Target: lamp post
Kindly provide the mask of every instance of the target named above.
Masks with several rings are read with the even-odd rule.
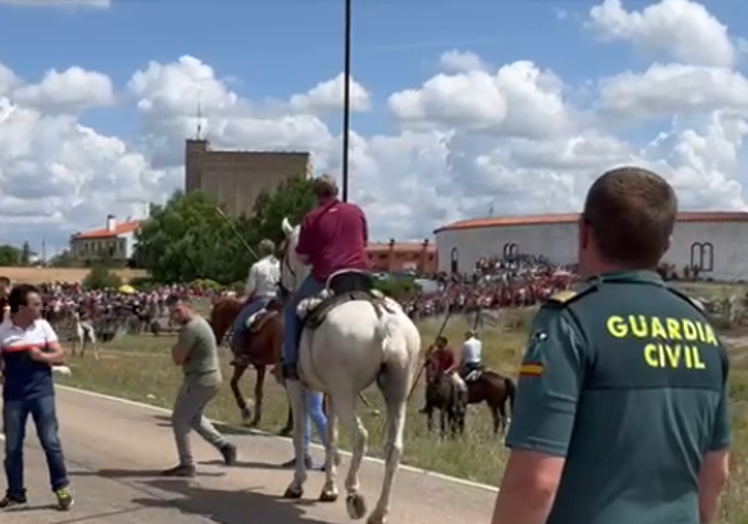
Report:
[[[351,49],[351,0],[344,0],[344,89],[342,143],[342,195],[344,203],[348,201],[349,178],[349,145],[350,123],[350,105]]]

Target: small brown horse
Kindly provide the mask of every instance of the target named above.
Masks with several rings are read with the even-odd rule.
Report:
[[[230,384],[235,400],[246,423],[250,417],[250,411],[239,388],[239,381],[249,366],[253,366],[257,370],[255,389],[255,412],[248,426],[253,427],[259,426],[262,416],[263,394],[267,366],[276,366],[281,360],[283,338],[282,305],[273,299],[268,305],[265,312],[253,323],[248,342],[245,335],[234,333],[241,339],[234,341],[234,346],[240,348],[232,365],[234,369]],[[245,303],[233,297],[226,297],[216,302],[211,310],[210,323],[217,341],[220,343]],[[280,433],[290,433],[292,426],[289,409],[289,418],[285,427]]]
[[[485,401],[488,406],[492,417],[494,434],[504,433],[508,424],[509,418],[507,410],[507,401],[513,411],[516,385],[511,379],[489,369],[481,370],[477,379],[467,382],[468,394],[468,404],[477,404]]]

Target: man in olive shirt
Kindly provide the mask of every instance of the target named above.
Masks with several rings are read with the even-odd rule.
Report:
[[[541,308],[534,321],[528,347],[521,367],[513,419],[506,443],[511,450],[494,513],[492,524],[709,524],[716,518],[719,496],[727,480],[730,434],[727,380],[728,357],[703,311],[691,299],[666,286],[656,271],[673,231],[678,202],[670,185],[656,174],[638,168],[621,168],[606,173],[591,187],[579,225],[579,271],[588,279],[583,289],[559,293]]]
[[[191,477],[195,475],[195,463],[189,439],[190,430],[194,429],[202,437],[219,451],[227,465],[233,465],[236,461],[236,448],[223,437],[203,414],[207,405],[219,391],[222,380],[217,343],[211,327],[205,319],[194,311],[187,296],[173,296],[168,301],[173,318],[181,327],[178,339],[172,350],[172,358],[175,365],[183,367],[184,380],[174,405],[172,423],[179,459],[179,465],[162,473],[167,476]]]

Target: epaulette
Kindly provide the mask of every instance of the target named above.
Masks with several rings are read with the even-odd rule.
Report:
[[[564,307],[574,302],[587,295],[592,291],[596,290],[596,286],[585,286],[584,288],[577,290],[563,290],[556,293],[549,298],[546,302],[546,304]]]
[[[666,289],[688,302],[702,313],[706,313],[706,309],[703,303],[697,299],[690,296],[679,289],[672,286],[665,285]]]

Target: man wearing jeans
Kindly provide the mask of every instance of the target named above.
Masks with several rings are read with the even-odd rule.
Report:
[[[7,481],[6,495],[0,502],[0,509],[27,503],[24,476],[23,450],[26,424],[29,416],[33,418],[37,433],[47,461],[51,487],[56,496],[59,509],[68,510],[73,504],[74,500],[68,488],[69,482],[58,430],[52,372],[52,366],[64,362],[65,354],[52,327],[41,316],[42,303],[40,292],[35,286],[22,284],[12,289],[8,298],[10,320],[0,325],[0,347],[5,376],[3,391],[3,424],[5,432],[5,470]]]
[[[189,477],[196,476],[195,463],[188,434],[193,429],[220,452],[227,466],[236,463],[236,448],[221,435],[203,414],[206,407],[219,391],[222,380],[216,339],[208,322],[191,308],[189,296],[171,297],[168,302],[174,319],[181,327],[178,339],[172,350],[172,358],[175,365],[183,367],[184,380],[176,399],[172,416],[172,423],[179,459],[178,465],[163,472],[164,476]]]

